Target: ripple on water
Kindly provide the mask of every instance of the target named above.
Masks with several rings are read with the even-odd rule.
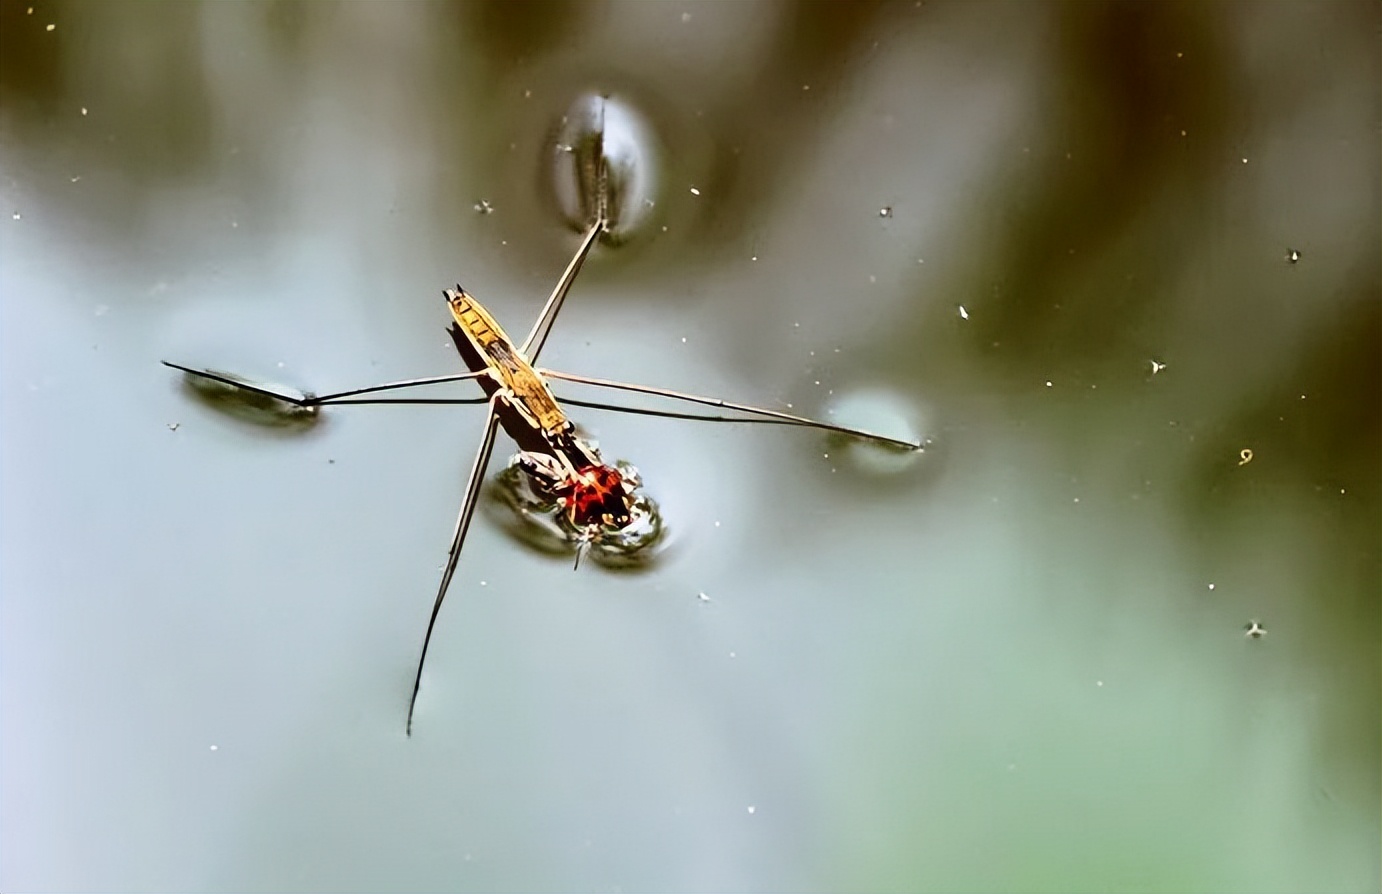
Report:
[[[861,429],[885,436],[920,443],[929,448],[932,440],[924,434],[928,426],[919,408],[893,391],[879,387],[854,389],[837,394],[828,406],[830,422]],[[897,474],[913,467],[926,455],[926,449],[909,451],[841,435],[832,452],[844,455],[851,468],[875,475]]]
[[[576,230],[585,230],[595,219],[602,190],[607,196],[608,226],[606,240],[617,243],[630,239],[651,218],[658,186],[658,150],[650,123],[636,108],[620,98],[590,93],[578,96],[560,122],[551,150],[553,191],[561,213]]]

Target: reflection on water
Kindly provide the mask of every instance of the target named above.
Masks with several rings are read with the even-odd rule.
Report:
[[[553,165],[551,184],[561,213],[575,230],[584,231],[597,216],[597,206],[603,196],[608,222],[603,240],[614,245],[635,236],[651,217],[660,190],[657,142],[645,117],[626,100],[619,97],[589,94],[578,97],[562,117],[551,147]]]
[[[296,430],[305,430],[316,425],[320,419],[319,406],[304,405],[283,399],[267,392],[274,391],[302,400],[308,396],[283,386],[251,380],[237,374],[215,370],[207,370],[205,375],[189,371],[182,373],[185,391],[215,409],[240,420],[254,425]]]

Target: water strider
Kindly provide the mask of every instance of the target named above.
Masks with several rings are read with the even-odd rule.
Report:
[[[295,394],[228,374],[164,361],[167,366],[182,371],[190,385],[220,400],[238,400],[259,414],[271,413],[276,406],[289,424],[309,423],[322,406],[377,403],[488,404],[482,436],[469,477],[448,555],[421,648],[404,731],[409,735],[431,634],[452,579],[477,502],[499,426],[520,448],[513,464],[531,491],[560,509],[560,525],[576,543],[576,564],[589,545],[613,539],[646,523],[650,502],[639,490],[641,483],[632,465],[606,463],[595,445],[582,438],[549,387],[549,381],[556,380],[710,406],[749,417],[693,416],[689,418],[795,425],[845,434],[906,451],[922,450],[921,444],[778,411],[660,388],[577,375],[535,366],[554,321],[582,265],[609,225],[607,181],[601,170],[600,197],[592,223],[525,340],[517,346],[483,306],[459,285],[443,293],[453,319],[448,331],[469,372],[391,382],[322,395]],[[476,380],[486,396],[473,399],[382,398],[367,395],[463,380]],[[685,417],[689,414],[595,404],[585,404],[624,412]]]

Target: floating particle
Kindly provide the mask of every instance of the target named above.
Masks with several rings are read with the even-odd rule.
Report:
[[[1253,451],[1249,448],[1244,448],[1239,452],[1240,460],[1238,464],[1240,467],[1251,462],[1254,456]]]
[[[962,304],[958,308],[959,316],[964,320],[969,320],[969,315],[966,309]]]
[[[1301,254],[1298,250],[1292,249],[1287,252],[1285,258],[1289,263],[1294,264],[1300,260]]]
[[[491,204],[486,200],[482,199],[473,206],[475,212],[483,214],[491,214],[494,210]]]
[[[1267,630],[1256,620],[1251,620],[1244,628],[1246,638],[1255,639],[1259,639],[1263,637],[1267,634]]]
[[[693,186],[690,189],[691,194],[697,196],[701,194],[699,189]]]
[[[891,206],[883,206],[879,211],[879,218],[891,218],[893,215],[893,210]]]
[[[167,428],[171,431],[176,432],[180,427],[180,423],[176,422],[166,424]]]
[[[1167,365],[1154,359],[1150,359],[1151,369],[1151,373],[1154,375],[1165,369]]]

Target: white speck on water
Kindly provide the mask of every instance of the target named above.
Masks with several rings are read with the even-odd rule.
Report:
[[[891,206],[883,206],[879,211],[879,218],[891,218],[893,214],[893,210]]]
[[[958,308],[959,315],[962,319],[967,320],[969,319],[969,315],[966,309],[962,304]]]
[[[683,12],[681,15],[681,20],[684,24],[690,22],[692,18],[692,14],[689,12]]]
[[[687,338],[682,336],[681,341],[682,345],[687,343]]]
[[[694,186],[690,188],[691,195],[698,196],[701,194],[699,189]]]
[[[747,809],[747,813],[751,815],[755,814],[756,810],[756,805],[748,805],[746,809]]]
[[[12,213],[12,220],[21,220],[21,213],[17,211]]]
[[[757,255],[753,255],[752,257],[751,255],[751,261],[757,262],[755,261],[759,260]]]
[[[479,581],[479,586],[483,586],[481,587],[487,586],[487,581],[483,580]]]
[[[56,24],[48,24],[46,27],[46,31],[51,32],[56,29]]]
[[[492,205],[486,200],[482,199],[474,205],[473,208],[475,212],[483,214],[491,214],[494,210]]]
[[[81,180],[81,176],[74,176],[69,178],[70,182],[75,183],[79,182]]]
[[[1153,359],[1150,360],[1151,368],[1151,373],[1154,375],[1166,368],[1166,364]]]
[[[721,522],[719,520],[715,520],[714,523],[714,527],[718,528],[721,526]]]
[[[86,107],[82,107],[81,110],[81,114],[84,116],[88,115],[88,110]]]
[[[1286,259],[1289,263],[1294,264],[1300,260],[1302,254],[1298,251],[1293,249],[1287,252]]]
[[[1096,680],[1096,686],[1099,687],[1103,687],[1104,683],[1102,680],[1098,680],[1097,682]]]
[[[218,751],[219,747],[218,745],[213,744],[209,746],[209,750],[213,752]]]
[[[728,657],[731,659],[735,659],[737,656],[736,652],[732,651],[728,653]]]
[[[698,593],[698,600],[702,602],[707,602],[711,601],[710,597],[703,591]]]
[[[1208,585],[1208,589],[1212,591],[1215,589],[1216,585],[1213,583],[1209,583]]]
[[[1253,639],[1259,639],[1267,634],[1267,630],[1256,620],[1251,620],[1245,628],[1245,637]]]
[[[1045,382],[1045,386],[1049,388],[1054,386],[1053,385],[1052,381],[1048,380]]]

